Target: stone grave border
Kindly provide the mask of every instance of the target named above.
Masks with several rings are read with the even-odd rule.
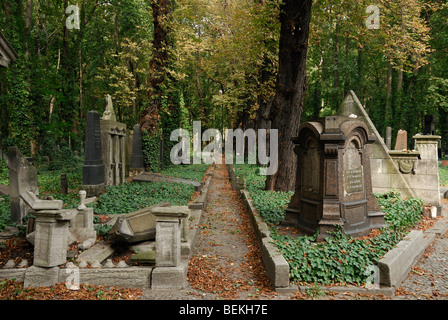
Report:
[[[187,281],[188,261],[192,253],[192,249],[194,246],[203,210],[205,210],[208,202],[208,197],[209,185],[215,168],[214,164],[210,165],[205,174],[200,193],[188,206],[191,211],[187,238],[187,242],[182,242],[181,253],[181,262],[179,267],[132,266],[122,266],[118,264],[112,267],[104,266],[100,265],[114,252],[109,246],[104,246],[103,251],[98,253],[97,257],[101,257],[96,266],[91,266],[87,268],[77,267],[72,266],[69,262],[62,265],[50,268],[45,268],[34,266],[17,266],[10,268],[3,267],[0,271],[0,279],[14,279],[17,281],[24,282],[24,287],[36,287],[43,286],[48,287],[60,283],[73,281],[74,277],[73,269],[78,270],[79,284],[110,286],[117,286],[125,288],[153,289],[155,290],[160,289],[167,290],[185,288]]]
[[[434,226],[424,231],[418,230],[413,230],[391,250],[384,255],[378,262],[378,266],[380,279],[380,284],[379,288],[364,288],[351,285],[326,287],[322,286],[325,291],[338,292],[346,292],[375,295],[376,294],[382,294],[386,296],[393,296],[395,292],[395,288],[406,278],[412,267],[418,260],[430,243],[434,240],[435,236],[444,234],[448,228],[448,215],[445,214],[435,222]],[[278,248],[273,245],[270,233],[269,228],[255,208],[254,204],[249,192],[245,187],[245,181],[236,175],[235,169],[232,164],[227,164],[227,168],[229,172],[232,188],[238,191],[249,214],[252,227],[255,232],[261,251],[263,263],[267,274],[275,290],[279,293],[293,293],[299,291],[303,291],[314,287],[311,285],[297,285],[289,282],[289,264],[283,256]]]

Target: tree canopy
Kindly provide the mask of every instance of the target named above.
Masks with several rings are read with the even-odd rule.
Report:
[[[193,121],[200,120],[203,128],[265,128],[266,113],[275,97],[279,60],[280,20],[283,0],[65,0],[53,1],[31,0],[1,0],[0,30],[20,56],[9,68],[0,70],[1,146],[16,145],[27,154],[51,154],[55,144],[68,146],[71,150],[80,150],[84,136],[86,111],[104,112],[106,93],[112,96],[118,120],[127,124],[130,129],[136,123],[144,124],[150,136],[165,135],[174,127],[191,128]],[[436,133],[442,135],[444,146],[447,142],[448,86],[448,29],[447,24],[448,4],[443,0],[379,0],[374,3],[379,11],[379,28],[367,28],[366,21],[372,13],[366,9],[373,3],[363,0],[314,0],[312,6],[306,66],[306,84],[300,121],[334,113],[348,90],[354,90],[380,132],[387,126],[408,131],[408,137],[423,130],[425,114],[436,114],[439,120]],[[66,21],[71,15],[65,11],[70,4],[79,8],[79,28],[67,28]]]

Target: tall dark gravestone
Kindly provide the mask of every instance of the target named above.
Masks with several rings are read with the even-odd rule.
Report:
[[[85,159],[83,169],[83,184],[82,189],[87,191],[87,197],[96,196],[104,189],[105,183],[105,172],[104,163],[102,157],[100,125],[100,117],[98,113],[94,111],[88,111],[86,119],[86,127],[85,150]]]
[[[132,146],[131,160],[130,165],[130,169],[133,170],[144,170],[144,164],[142,148],[142,140],[141,129],[139,124],[135,124],[134,128]]]
[[[425,124],[424,133],[426,135],[435,135],[436,128],[437,118],[435,115],[425,115],[424,120]]]
[[[323,238],[338,225],[342,227],[346,234],[356,236],[368,234],[372,229],[384,226],[384,215],[381,211],[372,193],[370,162],[371,145],[375,140],[374,135],[369,135],[367,126],[364,122],[341,116],[331,116],[302,124],[299,129],[299,136],[292,141],[296,144],[295,151],[298,163],[297,167],[295,192],[286,210],[286,218],[287,222],[296,224],[299,229],[309,234],[315,234],[319,229],[319,238]]]

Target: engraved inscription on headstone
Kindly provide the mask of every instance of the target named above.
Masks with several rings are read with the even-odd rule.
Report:
[[[362,166],[358,167],[359,168],[344,171],[344,186],[345,192],[349,194],[359,192],[363,192],[364,190],[363,177],[363,170]]]

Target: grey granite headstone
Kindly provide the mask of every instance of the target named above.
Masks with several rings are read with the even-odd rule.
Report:
[[[12,221],[22,225],[22,220],[29,210],[29,208],[20,196],[22,194],[27,191],[30,191],[36,195],[39,194],[37,170],[22,154],[17,147],[13,146],[8,148],[9,185],[11,216]]]
[[[87,191],[87,197],[96,196],[104,189],[105,181],[105,170],[102,155],[101,143],[100,124],[100,117],[98,113],[94,111],[90,111],[87,113],[86,124],[85,153],[85,159],[83,169],[83,185],[82,189]]]
[[[130,168],[133,169],[144,169],[144,165],[142,147],[142,142],[141,129],[139,123],[134,126],[133,140],[132,145],[132,150]]]

